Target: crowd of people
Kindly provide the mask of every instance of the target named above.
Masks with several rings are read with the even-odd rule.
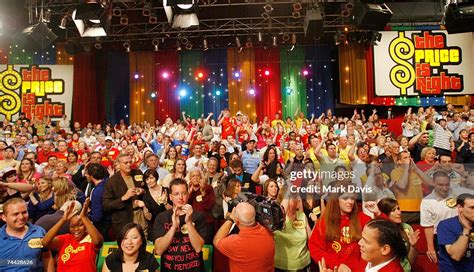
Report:
[[[184,111],[181,119],[127,124],[122,120],[117,124],[70,123],[66,115],[56,123],[49,120],[29,120],[23,113],[15,122],[3,121],[0,130],[0,199],[2,219],[0,233],[0,271],[98,271],[96,257],[104,242],[117,241],[118,249],[107,256],[101,271],[204,271],[203,245],[214,245],[214,271],[411,271],[418,254],[416,246],[423,234],[426,238],[427,257],[443,271],[474,271],[474,160],[474,110],[468,105],[457,109],[448,103],[446,109],[420,108],[415,113],[410,107],[401,119],[402,135],[396,135],[374,109],[369,117],[363,111],[354,110],[352,117],[335,116],[331,110],[309,119],[299,109],[284,121],[279,113],[255,122],[239,111],[233,117],[229,110],[195,119],[188,117]],[[283,210],[282,226],[270,229],[262,217],[263,210],[248,200],[249,196],[257,196]],[[148,244],[153,244],[154,254],[145,250]],[[421,225],[422,233],[412,226]],[[159,264],[155,256],[161,256]]]

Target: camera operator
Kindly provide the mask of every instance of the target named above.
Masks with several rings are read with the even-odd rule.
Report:
[[[229,258],[230,271],[249,271],[270,272],[274,272],[274,263],[275,247],[273,235],[263,226],[256,222],[256,212],[253,206],[245,201],[237,205],[216,234],[213,243],[216,248],[223,254]],[[229,231],[234,223],[238,226],[240,230],[239,234],[228,235]],[[257,246],[248,246],[250,245],[259,245]]]

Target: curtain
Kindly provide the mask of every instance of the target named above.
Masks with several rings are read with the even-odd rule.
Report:
[[[214,49],[203,52],[203,62],[204,70],[209,72],[207,74],[208,78],[204,82],[204,114],[207,116],[211,111],[214,115],[215,120],[221,111],[228,107],[228,94],[227,59],[227,49]]]
[[[191,116],[193,118],[200,118],[204,111],[204,101],[203,97],[204,83],[203,83],[206,79],[209,72],[203,69],[202,60],[202,52],[199,50],[190,50],[188,51],[181,51],[179,56],[180,70],[180,83],[179,92],[185,91],[186,95],[180,95],[180,108],[187,116]],[[198,77],[198,73],[202,73],[202,77]]]
[[[291,51],[289,47],[285,46],[280,48],[280,61],[282,104],[283,116],[284,118],[293,116],[296,110],[300,109],[306,116],[308,104],[306,92],[306,79],[301,76],[301,72],[304,66],[305,56],[303,47],[298,47]]]
[[[334,96],[332,71],[333,69],[333,62],[331,62],[331,50],[333,50],[332,46],[322,45],[307,46],[305,50],[306,60],[306,67],[303,68],[309,73],[305,76],[301,70],[301,75],[306,78],[306,85],[308,105],[307,111],[309,116],[313,114],[318,117],[329,108],[334,112]]]
[[[155,78],[154,67],[155,65],[153,52],[133,52],[129,54],[130,73],[128,76],[130,79],[130,122],[141,122],[146,121],[154,123],[155,117],[155,111],[152,105],[152,100],[151,93],[155,92],[154,87],[154,82]],[[134,77],[138,74],[138,78]]]
[[[56,64],[61,65],[65,65],[74,64],[74,55],[68,54],[65,49],[65,43],[57,43],[56,46]]]
[[[365,48],[365,44],[351,43],[343,46],[339,46],[339,66],[340,88],[340,93],[341,103],[352,104],[354,105],[367,104],[367,76],[366,71]]]
[[[107,120],[112,123],[117,123],[122,119],[129,123],[130,88],[130,70],[128,53],[122,52],[109,52],[103,55],[106,58],[101,61],[100,69],[101,75],[105,79],[103,83],[104,89],[104,105]]]
[[[99,123],[103,120],[100,120],[99,109],[103,105],[99,105],[98,92],[96,82],[96,60],[95,53],[79,53],[75,55],[74,66],[73,100],[71,121],[72,120],[76,121],[83,125],[87,124],[89,122]]]
[[[178,107],[179,103],[177,86],[179,81],[179,73],[178,64],[179,58],[176,50],[167,50],[163,51],[155,52],[154,61],[155,59],[155,88],[156,92],[155,107],[155,117],[162,123],[169,117],[176,121],[180,116],[180,108]]]
[[[282,106],[280,74],[280,53],[278,48],[254,48],[255,56],[255,102],[258,107],[256,107],[256,112],[257,116],[261,121],[266,115],[271,121],[273,118],[275,113],[281,113]],[[268,74],[264,74],[267,70]]]
[[[469,95],[465,95],[463,96],[446,96],[446,101],[447,105],[449,103],[455,105],[466,105],[466,104],[471,102],[471,96]]]
[[[240,111],[244,114],[248,115],[251,118],[256,118],[255,95],[249,92],[250,88],[255,88],[255,54],[252,48],[244,48],[240,51],[236,48],[227,48],[227,71],[229,80],[228,87],[228,92],[229,106],[230,110],[233,115],[238,111]],[[236,78],[233,76],[234,72],[240,72],[240,77]]]

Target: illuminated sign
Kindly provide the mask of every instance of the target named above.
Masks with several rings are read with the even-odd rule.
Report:
[[[41,120],[45,117],[60,118],[65,114],[70,116],[72,97],[72,76],[73,70],[71,65],[64,65],[38,66],[34,65],[28,66],[19,66],[15,68],[11,65],[7,65],[4,70],[0,65],[0,119],[2,116],[8,120],[12,120],[12,117],[23,111],[29,119],[37,117]]]
[[[473,37],[472,33],[449,35],[443,31],[418,31],[404,32],[383,32],[383,39],[379,45],[374,47],[374,63],[376,95],[383,96],[423,96],[464,95],[473,93],[474,81],[473,77],[469,76],[472,72],[473,55],[472,50]]]

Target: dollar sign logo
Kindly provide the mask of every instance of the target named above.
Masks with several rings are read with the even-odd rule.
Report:
[[[4,114],[7,120],[11,120],[12,115],[13,115],[20,111],[21,101],[19,96],[14,90],[19,88],[21,84],[22,80],[20,74],[14,70],[12,65],[8,65],[7,70],[3,71],[0,75],[0,91],[4,93],[0,97],[0,113]]]
[[[405,38],[404,32],[399,32],[398,37],[391,42],[389,48],[389,53],[393,61],[398,64],[391,69],[390,74],[390,79],[393,85],[394,85],[400,89],[402,95],[407,95],[407,89],[412,86],[415,80],[415,71],[412,64],[407,61],[412,58],[415,52],[414,45],[412,41],[406,37]]]

